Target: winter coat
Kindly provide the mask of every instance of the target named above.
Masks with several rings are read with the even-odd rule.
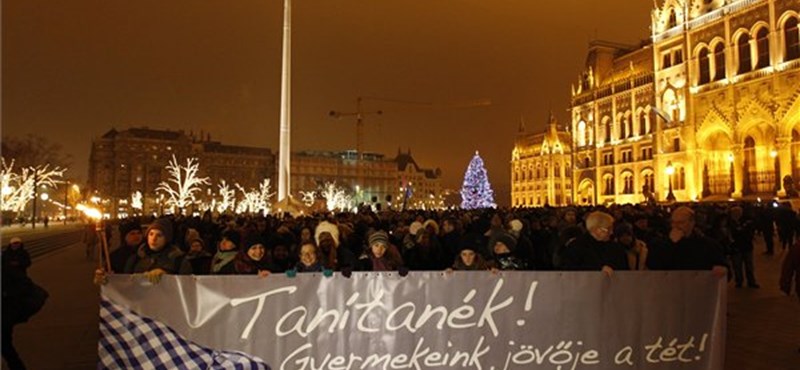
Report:
[[[792,290],[792,281],[794,280],[795,293],[800,297],[800,239],[791,247],[783,262],[780,279],[780,289],[789,296]]]
[[[653,244],[649,249],[647,264],[648,270],[710,270],[715,266],[727,266],[724,256],[723,248],[717,242],[710,238],[695,230],[692,234],[683,238],[676,243],[665,237],[654,240]]]
[[[603,266],[608,266],[615,270],[628,270],[629,268],[627,256],[624,247],[615,242],[607,241],[597,241],[591,234],[587,233],[577,237],[573,240],[565,245],[561,253],[561,268],[565,270],[580,271],[598,271],[602,270]]]
[[[145,243],[140,246],[135,254],[131,256],[126,264],[125,273],[142,273],[161,268],[169,274],[191,274],[191,264],[185,259],[185,255],[176,245],[168,245],[158,251],[154,251]]]

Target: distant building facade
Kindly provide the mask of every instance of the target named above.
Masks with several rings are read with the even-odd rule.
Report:
[[[393,162],[388,160],[382,154],[365,153],[359,157],[355,151],[334,152],[330,151],[298,151],[292,153],[291,162],[291,187],[296,197],[301,197],[300,191],[315,191],[320,190],[328,183],[334,183],[345,190],[348,194],[352,194],[356,203],[380,203],[385,204],[387,195],[391,194],[396,173],[396,167]]]
[[[174,154],[180,164],[184,165],[187,158],[197,158],[199,162],[199,177],[209,177],[213,181],[224,179],[231,186],[236,183],[246,188],[255,188],[266,178],[274,179],[276,158],[270,149],[228,145],[211,140],[210,136],[201,134],[197,137],[182,131],[160,130],[146,128],[113,129],[93,141],[90,154],[88,183],[90,190],[110,199],[113,204],[111,211],[113,215],[127,211],[133,192],[140,191],[143,196],[143,213],[160,212],[155,190],[161,182],[165,181],[170,177],[166,167]],[[216,192],[217,183],[212,183],[207,191]],[[199,195],[211,198],[211,193]]]
[[[395,208],[401,208],[404,203],[407,209],[437,209],[445,207],[444,196],[441,181],[442,172],[439,168],[431,169],[420,167],[412,157],[410,148],[405,154],[398,149],[398,154],[393,160],[396,165],[396,192],[394,190]]]
[[[566,130],[558,128],[558,123],[551,113],[548,126],[544,132],[532,133],[526,131],[525,124],[521,122],[512,154],[511,169],[511,203],[512,207],[524,207],[561,206],[572,204],[572,158],[571,135]]]
[[[574,169],[573,176],[574,202],[578,204],[633,203],[649,200],[665,201],[720,200],[793,195],[800,171],[800,0],[665,0],[652,11],[651,39],[637,47],[597,41],[590,43],[586,66],[572,92],[570,108]]]

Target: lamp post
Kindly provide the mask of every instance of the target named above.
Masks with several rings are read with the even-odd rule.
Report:
[[[672,177],[675,171],[675,170],[670,160],[667,164],[665,171],[668,176],[668,193],[666,199],[666,200],[670,202],[674,202],[676,200],[675,196],[673,192],[673,188]]]
[[[735,181],[734,166],[734,162],[735,158],[733,153],[729,153],[727,158],[730,164],[730,193],[734,193],[735,189]]]
[[[780,191],[781,186],[780,171],[780,166],[779,162],[778,153],[776,149],[772,149],[769,154],[772,159],[773,157],[774,167],[774,175],[775,179],[774,184],[775,182],[774,190],[776,193]]]

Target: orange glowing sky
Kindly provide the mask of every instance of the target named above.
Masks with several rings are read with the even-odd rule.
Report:
[[[435,107],[374,101],[365,102],[366,110],[384,110],[383,116],[366,118],[365,149],[394,157],[399,147],[410,148],[420,166],[442,168],[445,187],[458,189],[473,151],[480,150],[500,204],[508,204],[511,148],[522,115],[529,129],[543,129],[550,109],[566,124],[570,87],[583,67],[588,41],[595,38],[634,44],[648,37],[652,1],[639,0],[313,0],[293,1],[293,82],[292,149],[342,150],[355,148],[355,121],[328,119],[329,110],[354,111],[356,96],[371,96],[443,104]],[[2,3],[2,135],[40,134],[63,144],[66,152],[74,156],[68,176],[85,179],[91,139],[111,129],[141,126],[211,132],[212,139],[231,144],[268,147],[277,152],[280,102],[282,0],[72,0],[66,1],[12,0]],[[490,98],[490,107],[452,108],[444,104]]]

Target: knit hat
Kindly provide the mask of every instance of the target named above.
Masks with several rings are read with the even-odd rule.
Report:
[[[340,245],[339,244],[339,230],[337,226],[327,221],[323,221],[316,227],[315,232],[315,240],[318,246],[320,243],[320,237],[322,233],[329,233],[333,239],[336,246]]]
[[[409,227],[409,233],[412,235],[417,235],[418,231],[423,228],[423,224],[422,223],[418,221],[415,221],[411,223]]]
[[[505,244],[508,249],[513,252],[516,247],[517,243],[516,238],[512,234],[505,232],[494,232],[490,240],[490,249],[494,251],[494,245],[499,242]]]
[[[138,221],[132,220],[124,221],[119,224],[119,231],[120,237],[124,240],[128,233],[135,230],[141,231],[141,226]]]
[[[149,231],[154,229],[160,231],[164,236],[167,244],[171,243],[173,239],[173,231],[172,224],[170,220],[166,218],[159,218],[154,221],[148,226],[146,234],[149,234]]]
[[[477,253],[484,253],[485,249],[486,242],[484,236],[479,233],[468,233],[463,235],[460,239],[458,247],[458,251],[459,253],[464,250],[471,250]]]
[[[13,237],[9,240],[9,244],[20,243],[22,243],[22,239],[19,237]]]
[[[255,233],[251,233],[251,234],[247,236],[244,240],[244,242],[240,247],[246,251],[250,249],[252,247],[256,245],[260,244],[266,248],[267,243],[266,242],[259,234]]]
[[[389,244],[389,239],[388,235],[385,231],[381,230],[374,232],[370,235],[368,239],[370,247],[375,244],[383,244],[383,245],[388,247],[390,243]]]
[[[222,239],[226,239],[230,241],[238,247],[242,245],[240,243],[241,239],[241,235],[238,231],[229,229],[222,233]]]

